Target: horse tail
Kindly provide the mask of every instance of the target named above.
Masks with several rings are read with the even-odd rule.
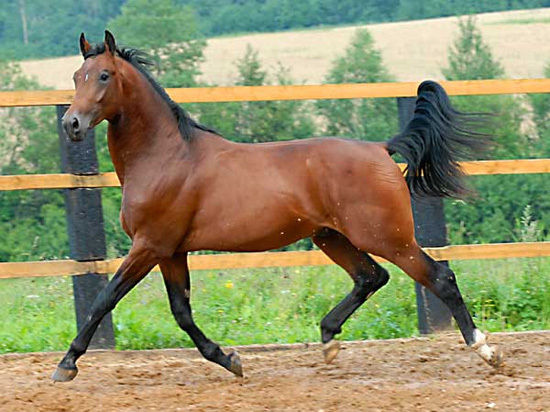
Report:
[[[390,154],[397,153],[403,157],[408,165],[405,171],[405,179],[412,195],[419,196],[462,197],[470,192],[465,186],[463,180],[464,174],[458,162],[467,158],[483,149],[487,142],[489,135],[474,131],[475,127],[482,124],[486,114],[478,113],[465,113],[455,110],[451,105],[448,96],[442,86],[433,81],[425,81],[420,84],[413,117],[402,132],[398,134],[385,144]]]

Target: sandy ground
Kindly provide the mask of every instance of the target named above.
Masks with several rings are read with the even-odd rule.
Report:
[[[388,68],[398,81],[418,81],[428,78],[443,79],[440,68],[446,65],[448,48],[458,32],[457,17],[427,20],[325,29],[248,35],[236,37],[209,38],[205,53],[206,61],[202,66],[203,80],[210,84],[227,85],[233,84],[236,75],[235,60],[243,56],[248,44],[258,51],[264,66],[272,72],[279,63],[289,68],[295,83],[321,84],[333,60],[342,53],[358,27],[365,27],[370,30]],[[542,77],[544,67],[550,57],[550,8],[482,14],[477,17],[485,41],[489,44],[496,58],[502,62],[509,78],[533,78]],[[73,89],[72,74],[80,65],[82,61],[80,56],[21,62],[25,74],[36,76],[42,84],[58,89]],[[523,24],[508,24],[512,21],[527,21],[535,19],[535,23]],[[77,39],[75,39],[75,52],[77,49]]]
[[[201,359],[194,349],[121,352],[90,352],[80,360],[80,375],[72,382],[52,384],[49,377],[62,354],[23,354],[0,356],[0,411],[112,411],[163,410],[210,411],[214,410],[337,411],[367,410],[372,411],[414,410],[433,411],[478,411],[482,410],[515,411],[550,411],[550,331],[513,334],[492,334],[490,342],[501,345],[507,357],[506,364],[497,374],[464,345],[457,334],[426,338],[344,343],[344,348],[332,365],[323,364],[320,345],[296,345],[265,347],[239,347],[246,378],[236,378],[221,368]]]

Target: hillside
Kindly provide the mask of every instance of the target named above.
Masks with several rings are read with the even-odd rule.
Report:
[[[453,17],[403,22],[285,32],[214,38],[209,39],[205,54],[206,60],[202,67],[203,75],[202,80],[212,84],[231,85],[236,74],[234,61],[243,56],[247,43],[259,51],[261,59],[267,68],[274,68],[279,62],[290,69],[296,83],[320,83],[334,58],[345,48],[357,28],[365,27],[370,30],[383,56],[385,63],[398,81],[414,81],[428,78],[441,79],[440,67],[446,64],[448,48],[457,32],[457,19]],[[501,61],[509,77],[515,78],[542,77],[544,65],[550,60],[550,8],[481,14],[478,20],[484,39],[490,46],[496,58]],[[21,62],[25,74],[35,75],[42,84],[58,89],[72,89],[72,74],[82,61],[80,55],[60,58]]]

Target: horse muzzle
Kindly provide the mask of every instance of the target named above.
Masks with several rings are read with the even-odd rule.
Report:
[[[73,141],[82,141],[84,138],[91,125],[92,115],[83,115],[77,112],[73,113],[67,112],[62,120],[62,124],[65,131],[69,138]]]

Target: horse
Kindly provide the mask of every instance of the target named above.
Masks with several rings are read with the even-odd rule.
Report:
[[[344,323],[360,306],[389,280],[388,272],[372,258],[371,254],[385,258],[435,294],[449,307],[466,343],[488,364],[498,368],[502,359],[502,350],[488,344],[486,337],[475,325],[459,291],[453,271],[424,253],[415,240],[410,195],[460,197],[467,191],[458,160],[482,147],[483,135],[471,129],[477,116],[454,110],[444,89],[437,82],[425,81],[419,85],[413,118],[403,131],[385,142],[369,142],[336,138],[314,138],[295,141],[248,144],[228,141],[211,129],[195,121],[173,101],[149,73],[147,55],[135,49],[118,48],[113,35],[105,30],[104,42],[91,46],[82,32],[79,43],[84,62],[74,74],[75,90],[74,100],[62,119],[63,127],[70,140],[81,141],[88,130],[104,120],[108,120],[108,146],[114,167],[122,187],[121,226],[132,240],[131,249],[118,270],[92,304],[89,315],[52,376],[53,381],[70,381],[78,374],[76,361],[84,354],[101,319],[158,264],[161,270],[173,315],[181,329],[188,334],[204,358],[220,365],[237,376],[243,376],[242,363],[237,352],[226,353],[203,333],[193,320],[190,302],[190,280],[187,256],[189,252],[204,250],[239,252],[263,251],[278,248],[308,237],[335,263],[348,273],[354,283],[352,291],[322,319],[320,326],[325,362],[331,363],[341,347],[335,338]],[[404,174],[392,157],[395,153],[401,155],[408,165]]]

